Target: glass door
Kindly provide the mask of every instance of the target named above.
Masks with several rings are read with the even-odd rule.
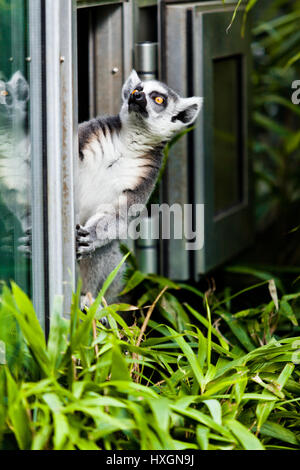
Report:
[[[31,197],[31,150],[29,105],[30,105],[29,71],[30,59],[28,55],[28,19],[27,2],[23,0],[0,0],[0,146],[0,280],[7,282],[13,280],[30,295],[31,293]]]

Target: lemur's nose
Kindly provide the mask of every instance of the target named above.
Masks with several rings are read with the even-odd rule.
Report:
[[[142,90],[137,90],[136,88],[130,95],[128,103],[130,104],[134,104],[138,105],[143,108],[145,108],[147,104],[147,102],[145,94]]]

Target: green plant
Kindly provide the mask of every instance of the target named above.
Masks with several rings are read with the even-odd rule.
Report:
[[[244,3],[243,23],[247,21],[248,13],[255,7],[253,17],[254,27],[252,31],[253,71],[252,77],[253,85],[253,122],[254,126],[252,151],[256,183],[256,211],[258,226],[264,227],[279,217],[285,219],[289,209],[294,210],[295,204],[299,207],[300,198],[299,185],[299,153],[300,135],[298,123],[300,112],[299,108],[291,102],[293,80],[299,79],[300,42],[299,25],[299,1],[282,0],[262,2],[258,0],[238,0],[231,22],[228,26],[227,32],[229,32],[237,13]],[[284,230],[289,226],[287,220],[283,220]]]
[[[4,288],[1,298],[0,320],[1,328],[0,340],[6,348],[6,363],[0,366],[0,448],[22,449],[250,449],[299,448],[299,374],[292,361],[297,358],[297,337],[280,339],[271,336],[264,346],[247,348],[239,336],[229,343],[217,325],[211,323],[220,307],[212,298],[189,286],[179,285],[160,277],[133,272],[125,290],[143,289],[137,305],[143,315],[140,324],[127,325],[119,314],[125,311],[134,312],[137,307],[123,304],[106,306],[104,293],[117,272],[118,267],[108,279],[95,302],[85,315],[78,309],[79,290],[74,294],[69,320],[62,318],[62,297],[55,298],[48,341],[38,323],[31,301],[15,284]],[[178,293],[188,291],[199,301],[198,307],[178,302]],[[106,329],[99,320],[106,315],[111,327]],[[165,323],[159,322],[159,314],[164,317]],[[228,305],[229,298],[218,301]]]
[[[299,163],[300,155],[299,150],[300,136],[298,123],[300,112],[299,107],[293,104],[291,100],[293,81],[299,78],[299,64],[296,60],[300,48],[299,21],[299,1],[292,2],[284,0],[271,3],[257,23],[253,30],[253,43],[254,61],[253,82],[255,137],[253,146],[254,158],[254,166],[256,177],[257,215],[259,222],[265,226],[267,222],[280,218],[285,224],[284,231],[297,225],[297,220],[293,225],[286,220],[290,209],[294,213],[300,202],[299,183]]]

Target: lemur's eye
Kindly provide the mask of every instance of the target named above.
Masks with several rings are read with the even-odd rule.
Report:
[[[155,98],[155,102],[158,104],[161,104],[165,101],[164,100],[161,96],[158,96]]]
[[[5,90],[2,90],[0,93],[1,96],[8,96],[9,93]]]
[[[131,94],[133,95],[139,91],[136,89],[134,89]]]

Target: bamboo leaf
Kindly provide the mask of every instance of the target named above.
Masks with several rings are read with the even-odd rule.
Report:
[[[239,422],[233,419],[231,420],[226,421],[226,425],[232,432],[239,441],[244,449],[249,450],[264,450],[264,447],[256,436],[249,431],[246,427]]]
[[[174,330],[170,327],[168,327],[168,329],[172,335],[173,335],[175,340],[185,355],[192,369],[196,379],[201,389],[201,390],[203,394],[205,384],[204,383],[204,376],[199,364],[198,360],[192,349],[184,339],[183,337],[177,334],[176,336],[176,331]]]
[[[222,413],[221,406],[218,400],[214,399],[209,399],[211,400],[204,400],[203,403],[205,403],[208,408],[213,419],[217,424],[222,425]]]
[[[273,422],[271,421],[267,421],[261,426],[260,431],[262,435],[274,438],[280,441],[287,442],[291,444],[299,446],[299,441],[295,433],[283,426],[278,423]]]

